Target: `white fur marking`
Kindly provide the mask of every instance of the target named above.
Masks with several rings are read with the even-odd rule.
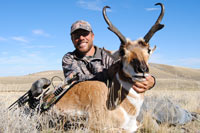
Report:
[[[127,94],[127,98],[130,102],[130,103],[136,107],[136,114],[134,116],[128,115],[128,114],[125,110],[124,108],[120,107],[120,110],[123,112],[125,120],[122,127],[123,129],[128,130],[131,132],[135,132],[136,131],[138,127],[137,125],[136,118],[138,115],[140,111],[141,106],[143,102],[143,100],[137,92],[132,88],[132,84],[129,83],[124,81],[120,80],[119,75],[117,72],[116,77],[119,82],[123,87],[125,89],[128,91],[129,91],[129,93],[137,97],[135,98],[134,96],[134,98],[128,95]]]
[[[131,132],[132,132],[136,131],[138,127],[136,123],[136,118],[137,117],[128,115],[124,108],[120,107],[120,110],[123,112],[125,120],[121,128],[122,128]]]

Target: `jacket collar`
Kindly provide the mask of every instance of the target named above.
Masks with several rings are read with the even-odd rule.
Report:
[[[94,45],[95,49],[95,52],[93,56],[82,56],[77,52],[79,51],[75,50],[73,51],[74,55],[75,58],[80,60],[85,58],[88,59],[92,58],[95,59],[101,59],[101,49],[99,47],[95,46]]]

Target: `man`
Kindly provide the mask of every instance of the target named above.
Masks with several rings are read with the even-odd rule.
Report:
[[[73,52],[69,52],[65,54],[62,60],[62,64],[64,75],[66,79],[70,79],[73,75],[78,75],[78,81],[93,80],[97,80],[105,82],[111,78],[113,74],[112,71],[110,71],[116,62],[109,56],[107,54],[103,49],[99,48],[93,44],[94,36],[91,26],[87,21],[79,20],[72,24],[71,29],[71,39],[74,45],[75,49]],[[194,118],[191,113],[185,110],[174,104],[168,99],[160,99],[162,100],[157,99],[153,104],[150,103],[151,99],[146,98],[142,107],[141,112],[138,118],[139,121],[142,121],[144,112],[152,110],[152,116],[158,123],[167,122],[170,124],[184,124],[190,121]],[[146,77],[146,81],[140,82],[135,82],[132,87],[136,92],[141,93],[146,91],[153,87],[155,83],[155,78],[151,76]]]
[[[111,77],[108,76],[113,74],[108,72],[110,72],[108,67],[112,67],[110,66],[116,62],[110,57],[107,54],[103,49],[99,48],[93,44],[94,36],[91,26],[88,22],[82,20],[78,20],[73,25],[72,23],[70,35],[71,33],[71,39],[74,45],[75,49],[73,52],[70,52],[64,55],[62,62],[62,65],[65,78],[70,78],[74,75],[78,74],[79,80],[79,81],[92,80],[99,80],[105,82]],[[153,87],[155,83],[155,79],[151,76],[147,76],[149,77],[146,77],[146,81],[140,82],[135,82],[132,87],[136,92],[141,93]]]

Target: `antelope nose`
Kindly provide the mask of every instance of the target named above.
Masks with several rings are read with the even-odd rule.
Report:
[[[141,64],[139,68],[139,72],[144,73],[149,72],[149,68],[148,67],[145,63],[141,63]]]

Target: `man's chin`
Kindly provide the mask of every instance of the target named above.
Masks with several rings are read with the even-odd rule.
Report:
[[[87,53],[89,51],[87,49],[83,48],[79,48],[78,51],[83,54]]]

